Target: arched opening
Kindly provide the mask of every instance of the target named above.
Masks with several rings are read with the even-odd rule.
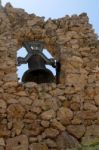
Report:
[[[17,66],[17,73],[19,81],[18,79],[18,81],[21,82],[22,80],[22,79],[24,72],[26,72],[28,69],[28,64],[26,63],[27,64],[22,64],[19,66]],[[23,47],[17,51],[17,58],[20,57],[24,57],[22,58],[27,57],[25,56],[29,53],[25,50],[27,49]],[[49,64],[45,65],[47,69],[48,69],[52,72],[53,76],[56,76],[56,68],[51,66],[52,65],[47,65]],[[43,49],[42,53],[49,59],[53,58],[53,57],[49,52],[47,49]]]

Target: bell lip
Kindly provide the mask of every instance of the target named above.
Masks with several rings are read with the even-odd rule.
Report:
[[[22,77],[22,82],[25,83],[24,81],[25,81],[25,77],[29,72],[33,71],[37,71],[39,69],[27,69],[29,70],[25,71]],[[51,76],[53,76],[53,80],[55,80],[55,76],[54,75],[50,70],[46,68],[47,69],[40,68],[39,70],[45,71],[50,73]],[[27,81],[25,82],[30,82],[31,81]],[[33,82],[32,80],[31,82]],[[53,81],[52,80],[52,82],[53,82]],[[42,83],[43,83],[43,82],[42,81]]]

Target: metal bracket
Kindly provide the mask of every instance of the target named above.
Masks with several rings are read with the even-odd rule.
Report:
[[[22,64],[26,64],[32,55],[33,56],[38,55],[42,57],[44,59],[45,63],[54,67],[55,69],[56,65],[56,62],[54,58],[49,59],[42,53],[43,49],[43,43],[41,42],[27,42],[23,43],[23,44],[26,49],[28,53],[24,58],[22,57],[18,57],[17,60],[17,65],[20,66]]]

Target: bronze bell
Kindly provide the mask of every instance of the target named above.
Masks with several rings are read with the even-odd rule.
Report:
[[[23,64],[28,63],[28,67],[29,69],[23,74],[22,81],[23,83],[30,82],[35,82],[39,84],[42,83],[50,83],[55,81],[55,77],[52,72],[48,69],[46,68],[46,64],[53,65],[51,66],[56,67],[55,64],[55,60],[53,59],[49,59],[43,54],[42,49],[43,51],[43,46],[42,42],[28,42],[24,43],[24,46],[28,52],[28,53],[25,58],[19,57],[17,58],[18,64],[19,65]]]
[[[24,74],[22,78],[22,81],[23,83],[28,82],[35,82],[39,84],[42,83],[50,83],[55,81],[55,77],[54,76],[50,70],[46,68],[45,63],[45,62],[41,56],[37,55],[38,56],[30,56],[32,57],[28,60],[28,64],[29,70],[27,70]]]

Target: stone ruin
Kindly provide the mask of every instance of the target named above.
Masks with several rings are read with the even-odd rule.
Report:
[[[35,14],[28,14],[22,9],[13,8],[9,3],[0,10],[0,150],[56,150],[79,149],[82,145],[86,146],[92,144],[99,143],[99,44],[98,37],[95,33],[90,23],[86,13],[83,13],[78,16],[76,15],[71,16],[66,15],[65,17],[57,19],[48,19],[46,22],[43,17],[36,16]],[[55,58],[59,58],[61,65],[61,69],[60,84],[51,83],[51,84],[46,83],[44,84],[29,83],[22,84],[18,82],[16,61],[17,57],[17,51],[21,48],[24,41],[35,41],[34,40],[45,41],[45,47]]]

